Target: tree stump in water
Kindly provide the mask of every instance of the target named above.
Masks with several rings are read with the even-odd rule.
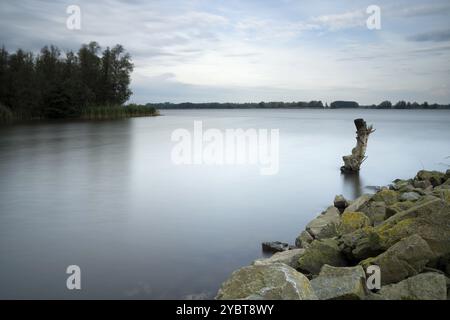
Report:
[[[367,146],[369,135],[375,131],[371,125],[367,126],[366,122],[362,119],[355,119],[354,122],[357,130],[356,132],[357,136],[356,138],[357,142],[356,146],[352,150],[352,155],[343,156],[344,165],[341,168],[341,172],[359,172],[361,165],[365,160],[366,158],[365,154]]]

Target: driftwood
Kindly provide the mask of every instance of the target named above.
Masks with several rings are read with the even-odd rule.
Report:
[[[354,122],[357,130],[356,132],[357,136],[356,138],[357,142],[356,146],[352,150],[352,155],[343,156],[344,165],[341,168],[341,172],[359,172],[361,165],[366,159],[365,153],[366,151],[369,135],[375,131],[371,125],[367,126],[366,122],[362,119],[355,119]]]

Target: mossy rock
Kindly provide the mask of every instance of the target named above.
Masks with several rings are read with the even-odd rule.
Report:
[[[365,227],[348,234],[343,235],[339,240],[339,246],[342,252],[346,257],[349,261],[358,262],[369,257],[376,256],[384,251],[381,245],[379,235],[375,231],[374,227],[368,226],[370,227]]]
[[[391,205],[397,202],[398,202],[399,195],[397,191],[386,189],[384,189],[380,191],[373,196],[372,201],[382,201],[386,203],[386,205]]]
[[[366,269],[371,265],[376,265],[380,267],[381,275],[381,282],[383,285],[397,282],[409,277],[416,275],[422,271],[427,263],[433,258],[434,254],[427,242],[418,235],[416,234],[401,240],[391,247],[385,252],[376,257],[371,257],[359,263]]]
[[[319,273],[323,265],[327,264],[332,266],[341,267],[346,266],[347,262],[345,258],[341,252],[339,248],[337,240],[333,239],[325,239],[321,240],[317,240],[313,241],[310,245],[305,251],[303,255],[299,258],[298,269],[303,272],[314,275]]]
[[[398,213],[409,209],[416,205],[415,204],[415,203],[411,201],[405,201],[401,202],[398,202],[391,205],[386,208],[386,219]]]
[[[432,171],[422,170],[417,173],[415,180],[422,181],[428,180],[426,181],[428,181],[435,187],[443,183],[446,179],[445,177],[446,177],[444,173],[437,171]]]
[[[341,217],[341,222],[338,228],[338,231],[340,235],[346,234],[371,225],[371,221],[370,220],[364,213],[360,212],[344,212]]]

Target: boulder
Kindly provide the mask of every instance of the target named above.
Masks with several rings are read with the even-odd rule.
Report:
[[[378,225],[383,222],[386,218],[386,206],[385,202],[381,201],[370,201],[370,202],[360,209],[370,220],[371,224],[375,226]]]
[[[334,206],[342,213],[349,204],[347,200],[345,199],[343,195],[336,195],[334,201]]]
[[[345,259],[338,246],[337,240],[333,239],[325,239],[321,240],[317,240],[313,241],[309,247],[305,250],[304,254],[300,257],[298,261],[299,265],[298,269],[305,273],[312,274],[318,274],[324,264],[338,267],[342,267],[347,265],[347,261]]]
[[[391,184],[391,189],[397,191],[410,185],[413,183],[412,180],[408,180],[396,179],[395,181],[394,179],[392,186]]]
[[[254,261],[252,265],[264,265],[278,263],[283,263],[295,269],[299,267],[298,262],[299,258],[304,254],[305,249],[293,249],[287,251],[279,252],[275,253],[272,257],[265,259],[259,259]]]
[[[280,252],[285,251],[290,249],[290,248],[289,244],[277,241],[273,241],[275,242],[264,242],[262,243],[262,247],[263,251],[268,252]]]
[[[347,211],[342,214],[341,221],[340,226],[339,224],[338,230],[339,234],[346,234],[355,231],[364,227],[370,226],[371,223],[370,220],[364,213],[360,212],[349,212]]]
[[[431,186],[432,186],[431,182],[427,180],[414,180],[413,184],[415,188],[425,189]]]
[[[344,212],[346,211],[353,212],[357,212],[370,201],[373,195],[369,194],[363,194],[363,195],[359,197],[350,203],[348,207],[346,208]]]
[[[253,299],[282,300],[318,300],[309,281],[305,276],[294,269],[282,263],[274,263],[276,264],[256,265],[244,267],[234,272],[229,279],[222,284],[215,299],[227,300],[228,299]]]
[[[381,242],[378,235],[373,227],[366,227],[344,235],[339,239],[339,246],[342,252],[348,260],[355,262],[371,257],[376,256],[383,252],[384,250],[381,246]]]
[[[381,275],[381,282],[383,285],[397,282],[409,277],[417,274],[423,270],[425,266],[434,255],[426,241],[422,239],[419,235],[415,234],[400,241],[394,245],[385,252],[376,257],[367,259],[359,263],[366,269],[371,265],[376,265],[380,267]]]
[[[442,274],[431,272],[422,273],[404,280],[398,283],[385,286],[384,285],[378,293],[370,295],[370,299],[383,300],[446,300],[447,294],[446,277]]]
[[[307,224],[306,229],[315,239],[327,238],[334,235],[331,234],[335,233],[336,228],[340,221],[340,214],[337,208],[333,206],[329,206],[327,210],[323,212],[317,217],[309,223]]]
[[[420,194],[419,194],[415,192],[407,192],[400,195],[400,201],[416,201],[420,199]]]
[[[423,170],[419,171],[414,179],[414,180],[421,181],[428,181],[435,187],[441,184],[446,180],[445,178],[445,174],[441,172],[437,171],[432,171]]]
[[[404,201],[402,202],[398,202],[392,205],[386,207],[386,215],[385,217],[386,219],[398,213],[409,209],[414,206],[415,206],[415,203],[411,201]]]
[[[311,284],[316,294],[320,300],[357,300],[364,299],[366,294],[365,272],[361,266],[349,267],[333,267],[328,265],[324,265],[321,270],[319,276],[311,280]]]
[[[301,234],[296,238],[295,243],[295,245],[300,248],[307,248],[309,245],[314,239],[308,231],[305,230],[301,232]]]
[[[398,241],[413,234],[418,234],[428,243],[434,254],[436,259],[446,254],[450,253],[450,203],[431,196],[425,196],[429,201],[423,202],[419,200],[416,205],[409,209],[398,213],[391,217],[375,228],[375,231],[379,237],[381,247],[385,250],[389,248]]]
[[[374,201],[382,201],[386,203],[386,205],[391,205],[398,201],[398,194],[397,192],[393,190],[385,189],[386,190],[382,190],[375,194],[372,199]]]

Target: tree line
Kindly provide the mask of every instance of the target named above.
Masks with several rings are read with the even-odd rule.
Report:
[[[130,56],[120,44],[110,48],[102,49],[97,42],[82,45],[77,52],[70,51],[63,54],[56,46],[44,46],[37,55],[20,49],[13,53],[9,53],[4,47],[0,49],[0,115],[9,113],[14,117],[20,119],[45,118],[58,118],[79,117],[87,108],[96,106],[109,107],[123,105],[129,98],[132,93],[129,87],[130,83],[130,75],[133,70],[133,64]]]

